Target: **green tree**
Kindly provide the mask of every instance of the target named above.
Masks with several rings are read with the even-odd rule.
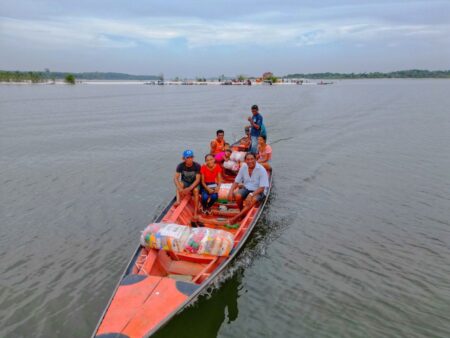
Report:
[[[272,76],[265,79],[268,80],[272,82],[273,83],[277,83],[278,81],[278,77],[274,76]]]
[[[238,75],[237,80],[238,78],[238,81],[242,82],[246,80],[246,77],[245,76],[241,74],[242,75]]]
[[[75,76],[73,74],[69,74],[65,76],[65,82],[68,84],[75,84]]]

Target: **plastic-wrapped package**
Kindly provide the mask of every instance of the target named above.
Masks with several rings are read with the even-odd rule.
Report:
[[[232,234],[226,231],[206,228],[193,228],[189,237],[186,243],[185,249],[187,252],[199,254],[205,254],[217,256],[228,256],[234,244],[234,238]]]
[[[233,183],[222,183],[220,186],[218,194],[218,200],[221,202],[227,201],[228,199],[228,195],[230,191],[232,184]]]
[[[245,158],[246,152],[240,151],[233,151],[230,157],[230,159],[236,162],[243,162]]]
[[[187,226],[175,224],[153,223],[148,226],[143,232],[141,236],[141,245],[148,248],[157,249],[161,249],[178,253],[183,252],[199,254],[204,254],[218,256],[228,256],[234,245],[234,236],[229,232],[222,230],[206,228],[192,228]]]
[[[223,167],[230,170],[234,171],[238,171],[239,169],[239,163],[236,162],[232,160],[228,160],[223,163]]]
[[[186,241],[190,234],[190,227],[175,224],[157,223],[153,223],[148,226],[142,233],[141,238],[141,245],[149,248],[166,250],[176,252],[182,252],[184,249],[184,245]]]

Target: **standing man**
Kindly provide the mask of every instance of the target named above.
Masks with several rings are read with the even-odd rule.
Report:
[[[185,150],[183,153],[183,161],[177,166],[175,175],[174,176],[174,183],[176,187],[176,204],[178,205],[181,199],[187,195],[194,195],[194,217],[197,217],[198,204],[199,198],[199,185],[201,177],[200,174],[201,166],[196,162],[194,162],[194,154],[192,150]]]
[[[258,138],[260,136],[263,123],[263,118],[259,113],[259,109],[257,105],[253,105],[251,108],[252,114],[252,116],[248,118],[249,123],[250,121],[251,127],[250,135],[251,137],[251,147],[250,152],[254,154],[258,153],[257,152]]]
[[[216,131],[216,138],[210,142],[210,153],[214,156],[221,152],[222,152],[226,149],[225,148],[224,131],[220,129]]]

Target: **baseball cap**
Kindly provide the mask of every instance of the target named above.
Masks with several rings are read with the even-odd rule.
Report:
[[[194,152],[191,150],[185,150],[183,153],[183,158],[194,157]]]

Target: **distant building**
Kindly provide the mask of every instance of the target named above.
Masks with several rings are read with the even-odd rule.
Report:
[[[262,76],[263,80],[264,79],[272,78],[273,77],[273,73],[271,72],[265,72]]]

